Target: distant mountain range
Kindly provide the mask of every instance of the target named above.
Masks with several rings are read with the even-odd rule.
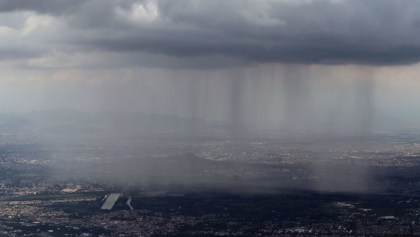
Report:
[[[208,123],[200,119],[186,119],[175,116],[154,114],[147,114],[131,112],[102,111],[96,112],[86,112],[70,109],[51,109],[53,110],[34,111],[26,113],[0,114],[0,131],[5,132],[15,132],[27,129],[35,130],[41,132],[71,134],[75,133],[82,134],[86,133],[88,134],[106,132],[121,132],[134,133],[138,132],[149,133],[195,132],[206,130],[223,129],[224,124]]]

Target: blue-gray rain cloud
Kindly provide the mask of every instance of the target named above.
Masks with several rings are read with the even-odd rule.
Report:
[[[43,54],[62,51],[95,52],[121,52],[129,59],[118,63],[109,59],[111,64],[122,66],[150,66],[150,60],[138,60],[139,54],[146,54],[152,57],[167,56],[175,59],[169,62],[155,60],[152,66],[209,67],[220,67],[224,65],[220,60],[236,64],[247,62],[283,62],[299,64],[319,63],[324,64],[358,64],[387,65],[416,63],[420,58],[420,2],[412,0],[403,1],[381,0],[309,0],[264,0],[260,1],[244,0],[175,0],[121,0],[103,1],[93,0],[59,1],[43,0],[33,1],[1,0],[0,11],[4,14],[20,12],[35,12],[53,17],[54,21],[63,23],[52,35],[33,42],[27,41],[15,44],[16,50],[41,50]],[[200,58],[201,63],[193,63]],[[16,55],[25,55],[22,51]]]

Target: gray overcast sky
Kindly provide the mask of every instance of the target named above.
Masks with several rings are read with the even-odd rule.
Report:
[[[395,114],[395,108],[418,109],[420,83],[417,79],[420,72],[420,2],[416,0],[393,1],[389,0],[0,0],[0,112],[21,111],[61,107],[89,110],[102,109],[118,109],[221,120],[244,115],[248,121],[258,114],[275,124],[285,114],[295,111],[286,108],[295,106],[321,114],[341,113],[343,118],[358,112],[362,92],[371,105],[364,109],[384,107],[388,114]],[[239,114],[233,116],[232,108]],[[374,82],[360,82],[366,79]],[[338,112],[342,108],[349,111]],[[309,100],[312,104],[305,107]]]
[[[312,64],[355,64],[386,65],[415,63],[420,60],[420,2],[413,0],[396,1],[392,0],[208,0],[6,0],[0,0],[0,59],[3,64],[25,67],[55,68],[60,67],[131,67],[135,66],[208,68],[253,63],[278,62]]]

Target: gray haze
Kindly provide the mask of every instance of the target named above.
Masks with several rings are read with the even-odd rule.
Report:
[[[59,1],[39,0],[35,2],[3,0],[0,4],[0,47],[2,72],[3,112],[15,112],[67,107],[87,111],[110,110],[169,115],[224,124],[232,130],[284,128],[314,128],[332,131],[341,130],[370,131],[374,125],[373,119],[386,117],[391,109],[386,99],[391,79],[401,77],[400,72],[384,73],[387,69],[411,65],[411,72],[417,68],[419,41],[420,4],[410,0],[397,3],[389,0],[264,0],[260,1],[242,0],[223,1],[189,0],[125,0],[103,1],[95,0]],[[414,80],[413,74],[402,76],[408,80]],[[377,85],[383,75],[387,82]],[[410,111],[411,103],[405,111]]]
[[[260,133],[284,136],[288,134],[326,137],[340,135],[368,137],[379,132],[416,131],[420,128],[419,82],[417,78],[420,72],[420,2],[413,0],[397,1],[387,0],[102,0],[0,0],[0,115],[4,134],[19,133],[40,139],[46,147],[60,147],[85,140],[87,145],[106,146],[110,143],[119,145],[134,138],[149,139],[150,135],[181,134],[170,138],[176,141],[182,137],[214,134],[236,138],[243,138]],[[124,170],[143,165],[141,172],[148,172],[148,164],[134,160],[122,164],[111,178],[124,177]],[[328,181],[334,167],[314,162],[312,169],[316,176]],[[368,172],[362,169],[356,176],[354,190],[361,190]],[[323,189],[331,183],[321,181],[313,186]],[[346,179],[343,174],[334,185],[339,188]],[[134,153],[141,154],[144,150],[136,148]],[[110,161],[107,167],[114,167],[115,163]],[[185,153],[196,153],[192,150],[185,149]],[[179,169],[190,169],[189,164]],[[73,158],[78,154],[69,152]],[[160,173],[167,171],[158,167]]]

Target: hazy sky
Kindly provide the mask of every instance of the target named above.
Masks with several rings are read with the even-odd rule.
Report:
[[[0,0],[0,105],[3,111],[22,111],[58,107],[71,107],[90,110],[108,108],[218,119],[226,118],[233,107],[248,120],[254,119],[256,112],[263,113],[266,120],[277,121],[279,113],[300,114],[289,107],[334,113],[344,108],[371,103],[361,110],[381,109],[385,110],[418,108],[415,101],[419,99],[416,92],[420,87],[417,77],[420,67],[420,3],[415,0],[393,1],[387,0],[174,0]],[[305,101],[315,101],[329,108],[322,109]],[[357,101],[361,93],[365,101]]]

